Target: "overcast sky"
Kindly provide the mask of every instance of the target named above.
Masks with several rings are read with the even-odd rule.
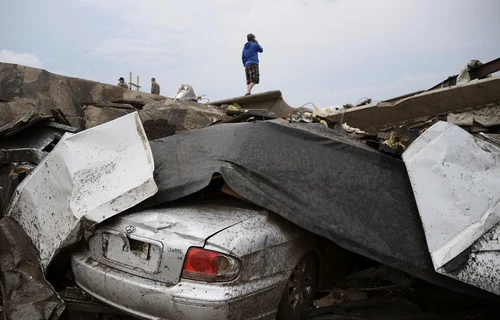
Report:
[[[471,58],[486,62],[500,56],[500,0],[268,0],[242,1],[220,0],[186,0],[182,1],[162,0],[44,0],[1,0],[0,37],[0,61],[17,63],[46,69],[52,72],[114,84],[121,75],[127,79],[129,72],[140,75],[144,91],[150,91],[150,77],[156,77],[163,95],[172,96],[181,84],[190,83],[198,95],[205,94],[212,100],[241,95],[246,92],[244,69],[241,62],[241,51],[249,32],[254,33],[265,51],[260,56],[261,81],[253,93],[279,89],[288,103],[296,107],[309,102],[322,106],[356,103],[361,97],[369,97],[377,101],[429,87],[458,72]]]

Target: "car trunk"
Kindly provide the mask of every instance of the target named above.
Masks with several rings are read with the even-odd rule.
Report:
[[[196,206],[154,209],[120,216],[101,226],[89,241],[89,245],[92,259],[111,267],[146,278],[174,284],[179,281],[185,256],[191,246],[203,247],[209,237],[221,231],[255,215],[256,211],[217,205]]]

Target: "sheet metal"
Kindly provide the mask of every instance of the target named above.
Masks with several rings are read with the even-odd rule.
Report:
[[[486,141],[477,139],[458,126],[445,122],[438,122],[423,134],[402,154],[410,179],[425,233],[427,245],[436,271],[494,293],[500,295],[500,210],[500,149]]]
[[[119,213],[133,206],[156,193],[157,187],[153,179],[154,164],[150,148],[139,117],[136,112],[97,127],[75,134],[65,134],[55,148],[19,186],[6,214],[16,220],[33,242],[40,256],[42,268],[46,269],[51,260],[58,250],[79,240],[80,222],[84,219],[98,223]]]

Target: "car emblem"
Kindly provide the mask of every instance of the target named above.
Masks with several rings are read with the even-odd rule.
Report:
[[[137,230],[136,229],[134,226],[126,226],[125,228],[125,232],[128,234],[133,233]]]

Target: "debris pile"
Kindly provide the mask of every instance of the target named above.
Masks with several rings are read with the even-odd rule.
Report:
[[[0,271],[26,269],[26,275],[43,294],[41,300],[26,300],[24,316],[47,313],[40,318],[57,319],[64,307],[44,276],[50,263],[63,249],[75,244],[95,225],[134,206],[137,210],[181,199],[208,188],[215,176],[224,182],[222,192],[258,205],[354,253],[382,264],[380,268],[352,275],[315,305],[322,306],[365,300],[369,291],[407,286],[414,281],[408,274],[444,287],[481,296],[500,295],[498,272],[494,271],[500,261],[497,256],[500,219],[500,78],[486,76],[491,64],[472,62],[456,78],[429,90],[377,103],[367,98],[354,105],[319,109],[292,108],[284,101],[280,90],[200,104],[191,85],[182,85],[175,99],[128,90],[115,86],[52,74],[42,70],[0,62],[0,209],[0,236],[9,246],[0,247]],[[13,306],[20,298],[15,290],[3,292],[3,308],[13,320],[20,317]],[[13,288],[14,278],[2,277],[2,287]],[[24,279],[15,285],[21,290],[30,284]],[[367,284],[361,280],[367,277],[376,278],[376,283]]]
[[[6,118],[2,117],[0,124],[4,124],[0,129],[0,214],[6,210],[6,207],[16,188],[29,173],[53,150],[57,143],[61,140],[65,133],[77,133],[79,129],[68,125],[67,121],[61,121],[61,118],[55,118],[51,116],[42,116],[35,110],[29,108],[29,103],[24,106],[28,108],[26,117],[16,117],[17,121],[12,122],[5,124]],[[9,110],[0,104],[0,112],[4,112],[5,115]],[[22,98],[15,103],[23,103]],[[22,109],[15,109],[16,112]]]
[[[94,127],[133,112],[138,111],[144,122],[152,119],[161,120],[163,125],[168,118],[170,127],[164,134],[171,134],[176,126],[176,132],[182,132],[203,127],[214,121],[221,119],[224,113],[221,108],[209,106],[184,99],[172,99],[165,97],[132,90],[128,90],[120,87],[87,80],[56,75],[44,70],[6,63],[0,63],[0,105],[2,116],[0,120],[0,131],[13,130],[26,126],[38,121],[52,119],[63,124],[72,126],[80,130]],[[151,122],[144,125],[146,132],[151,131],[153,139],[164,136],[157,131],[158,123]],[[198,118],[194,121],[187,119],[194,114]],[[197,109],[194,113],[190,109]]]
[[[420,91],[373,104],[371,99],[366,99],[351,108],[347,105],[340,111],[332,115],[325,117],[326,120],[347,125],[358,130],[347,130],[353,138],[359,139],[371,146],[386,152],[399,156],[419,135],[439,121],[445,121],[458,125],[472,134],[483,133],[500,134],[500,78],[489,76],[492,72],[500,71],[500,58],[483,64],[476,60],[470,61],[459,75],[451,77],[426,91]],[[475,79],[484,79],[479,81],[471,81]]]
[[[405,149],[421,134],[439,121],[446,121],[458,125],[472,134],[483,133],[500,134],[500,78],[491,78],[477,82],[473,82],[462,85],[433,90],[390,102],[382,102],[372,105],[350,109],[325,118],[332,122],[343,123],[360,130],[348,130],[353,138],[359,139],[376,148],[400,156]]]
[[[174,99],[121,88],[116,86],[53,74],[44,70],[0,62],[0,210],[0,217],[4,211],[16,188],[29,173],[42,161],[61,139],[65,133],[74,134],[86,129],[92,128],[132,113],[138,112],[148,140],[152,140],[204,127],[221,120],[225,117],[225,109],[182,99]]]

